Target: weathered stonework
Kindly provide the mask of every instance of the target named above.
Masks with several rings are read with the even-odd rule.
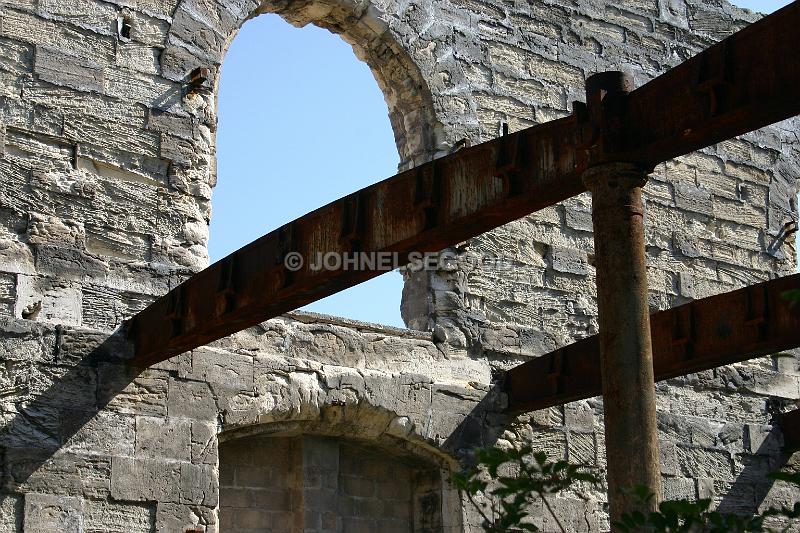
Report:
[[[295,25],[315,24],[341,35],[369,65],[386,98],[403,169],[445,154],[457,145],[493,139],[507,123],[512,131],[566,115],[590,72],[629,67],[641,84],[757,18],[720,0],[530,1],[472,0],[271,0],[13,0],[0,6],[0,532],[258,531],[260,516],[276,531],[306,527],[315,531],[357,531],[377,527],[376,491],[393,491],[404,518],[379,527],[418,531],[478,531],[478,518],[446,482],[449,474],[474,446],[524,438],[551,456],[604,468],[603,403],[596,398],[508,419],[495,384],[501,370],[597,331],[590,198],[578,197],[461,244],[441,270],[407,277],[403,312],[409,331],[302,313],[280,318],[140,372],[125,365],[132,349],[114,330],[120,323],[207,263],[207,227],[215,176],[216,83],[226,49],[245,19],[274,12]],[[796,121],[789,121],[658,166],[646,188],[651,307],[664,308],[794,271],[794,239],[781,229],[797,216],[794,181],[800,160]],[[723,510],[747,512],[791,498],[786,486],[768,481],[765,474],[787,463],[775,415],[800,400],[800,369],[796,358],[765,358],[658,384],[662,474],[667,497],[710,497]],[[607,531],[603,487],[560,495],[553,504],[570,531]],[[298,451],[290,477],[272,479],[270,489],[295,495],[263,501],[254,493],[265,479],[236,480],[236,465],[272,471],[267,462]],[[370,457],[385,452],[396,473],[355,471],[353,445]],[[187,75],[196,66],[211,68],[212,81],[197,93],[186,92]],[[552,532],[552,517],[538,508],[536,523]],[[226,508],[243,509],[241,522],[226,522]],[[238,448],[253,451],[246,463],[227,452]],[[409,495],[402,480],[424,471]]]

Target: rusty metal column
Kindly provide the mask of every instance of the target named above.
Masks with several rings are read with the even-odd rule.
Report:
[[[583,176],[584,183],[591,192],[597,280],[600,349],[610,513],[612,522],[620,519],[622,514],[638,510],[644,512],[656,508],[661,499],[661,485],[657,433],[654,376],[649,316],[647,272],[646,273],[642,188],[647,180],[647,170],[631,163],[603,163],[587,170]],[[624,73],[608,72],[587,79],[587,98],[590,114],[600,125],[602,151],[612,154],[619,138],[614,129],[614,117],[633,85],[630,77]],[[629,491],[635,486],[643,486],[656,496],[643,507]]]

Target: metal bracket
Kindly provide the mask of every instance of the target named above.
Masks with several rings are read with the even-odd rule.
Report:
[[[361,239],[363,238],[363,227],[364,217],[362,211],[362,203],[360,191],[344,197],[341,227],[339,242],[342,246],[354,251],[359,248]]]
[[[689,360],[695,357],[694,349],[695,333],[695,326],[694,307],[691,305],[685,305],[676,309],[673,316],[672,341],[672,346],[682,346],[684,351],[684,360]]]
[[[707,94],[709,99],[708,108],[708,117],[717,116],[720,112],[720,102],[724,100],[726,91],[731,86],[728,62],[728,41],[722,41],[718,46],[710,48],[700,58],[696,65],[695,80],[693,84],[693,89],[698,92]]]
[[[498,148],[495,166],[495,175],[502,179],[508,197],[516,196],[522,193],[522,185],[517,176],[520,168],[518,159],[519,155],[518,144],[519,136],[509,136],[509,128],[508,123],[502,123],[502,134]]]
[[[186,304],[185,290],[183,286],[179,286],[168,294],[168,301],[167,310],[165,314],[165,318],[170,325],[172,338],[176,337],[182,334],[185,330]]]
[[[746,316],[744,325],[758,328],[758,333],[757,337],[760,342],[766,338],[769,313],[769,296],[765,284],[746,287]]]
[[[219,282],[216,296],[218,313],[222,315],[226,314],[235,309],[237,297],[236,288],[237,275],[236,268],[236,255],[230,255],[223,260],[221,264]]]
[[[210,69],[205,67],[196,67],[189,75],[189,80],[186,87],[186,91],[187,95],[197,94],[205,85],[210,78]]]
[[[438,212],[441,196],[440,181],[438,178],[438,164],[433,162],[419,167],[415,175],[414,202],[414,206],[423,211],[425,220],[424,226],[424,230],[434,229],[438,222]]]
[[[552,394],[562,394],[566,387],[570,372],[569,369],[568,359],[565,354],[564,350],[558,350],[553,353],[553,357],[551,361],[551,365],[548,371],[547,376],[548,381],[551,385]]]

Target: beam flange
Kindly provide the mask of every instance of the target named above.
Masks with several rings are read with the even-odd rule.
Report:
[[[789,291],[800,289],[800,273],[686,304],[682,306],[653,314],[650,321],[655,379],[660,381],[791,349],[800,346],[800,303],[796,307],[784,296]],[[508,411],[514,413],[527,412],[601,395],[601,372],[598,336],[594,335],[517,366],[506,373],[504,384],[508,397]]]

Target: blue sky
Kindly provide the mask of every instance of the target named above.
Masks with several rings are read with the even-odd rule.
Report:
[[[275,15],[263,15],[247,22],[234,40],[224,61],[219,93],[218,164],[218,184],[214,191],[209,247],[212,263],[273,229],[335,199],[396,173],[398,158],[383,96],[367,66],[356,59],[349,45],[331,33],[315,27],[294,28]],[[402,327],[399,309],[402,287],[401,275],[394,271],[308,306],[308,310]],[[772,0],[755,1],[739,0],[736,5],[767,13],[789,2]]]
[[[733,0],[732,3],[739,6],[763,13],[770,13],[775,10],[788,4],[791,1],[783,0]]]
[[[218,162],[218,184],[214,191],[210,243],[211,260],[215,261],[277,227],[329,202],[396,173],[399,160],[385,102],[368,66],[356,59],[350,46],[337,36],[316,27],[294,28],[274,15],[262,15],[246,23],[235,39],[224,61],[219,93]],[[391,272],[311,305],[308,310],[403,327],[399,309],[403,277],[397,272]]]

